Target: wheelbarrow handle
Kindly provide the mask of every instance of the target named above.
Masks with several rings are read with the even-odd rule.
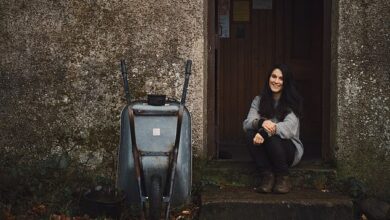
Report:
[[[185,72],[186,76],[187,74],[190,75],[191,75],[192,60],[187,60],[186,65]]]
[[[131,100],[129,89],[128,79],[128,75],[126,67],[126,64],[124,59],[122,59],[121,62],[121,70],[124,86],[126,100],[128,105],[130,104]]]
[[[184,83],[182,96],[181,100],[181,104],[184,105],[185,105],[186,98],[188,87],[189,82],[189,78],[191,74],[191,72],[192,60],[187,60],[185,70],[185,81]]]

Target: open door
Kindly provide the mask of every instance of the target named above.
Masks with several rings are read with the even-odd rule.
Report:
[[[329,42],[329,33],[323,33],[328,30],[324,25],[325,12],[330,11],[330,4],[324,0],[317,1],[305,0],[216,0],[211,4],[214,21],[213,25],[215,34],[210,36],[214,40],[208,42],[212,44],[209,49],[213,51],[214,69],[208,73],[216,73],[208,78],[209,87],[213,92],[208,91],[208,103],[214,106],[213,120],[208,122],[208,132],[213,140],[208,145],[209,152],[220,158],[228,158],[242,160],[249,159],[244,144],[244,134],[242,128],[242,123],[246,116],[253,98],[261,92],[267,72],[276,63],[285,63],[290,66],[298,85],[299,90],[304,99],[304,114],[301,123],[301,138],[304,144],[305,150],[304,158],[309,159],[321,158],[324,145],[324,134],[323,129],[327,130],[326,123],[328,112],[328,102],[324,101],[324,89],[329,73],[323,70],[329,70],[328,63],[324,62],[324,54],[328,54],[327,47],[323,42]]]

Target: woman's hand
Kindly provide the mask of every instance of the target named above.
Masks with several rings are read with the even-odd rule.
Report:
[[[275,123],[270,120],[265,120],[262,125],[262,126],[265,130],[268,133],[272,135],[274,135],[276,132],[276,123]]]
[[[253,139],[253,144],[255,145],[259,145],[263,143],[264,142],[264,138],[258,133],[257,132]]]

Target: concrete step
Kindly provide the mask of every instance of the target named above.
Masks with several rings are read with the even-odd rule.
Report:
[[[300,190],[281,195],[277,194],[262,194],[254,192],[252,188],[246,187],[214,187],[206,188],[201,194],[201,202],[200,219],[203,220],[256,220],[311,220],[332,220],[334,219],[353,220],[353,202],[347,197],[332,193],[315,190]]]
[[[229,186],[258,186],[260,179],[260,175],[256,170],[254,162],[248,162],[224,160],[218,160],[216,161],[209,161],[204,167],[201,172],[201,179],[206,185]],[[302,161],[299,165],[290,169],[290,174],[294,189],[312,189],[325,190],[331,188],[336,178],[336,171],[330,167],[330,166],[319,161]]]

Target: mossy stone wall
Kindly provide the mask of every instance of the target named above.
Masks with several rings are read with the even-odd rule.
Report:
[[[119,141],[119,115],[125,103],[119,61],[123,58],[127,60],[131,92],[134,98],[144,98],[147,93],[162,93],[180,100],[183,81],[184,65],[187,59],[193,59],[193,69],[191,77],[187,102],[193,121],[193,145],[195,152],[202,146],[203,132],[203,120],[204,6],[202,0],[192,1],[166,0],[156,1],[130,0],[88,0],[84,1],[48,0],[16,0],[0,2],[0,104],[0,149],[3,155],[22,155],[25,160],[44,158],[46,154],[68,152],[88,162],[93,168],[108,160],[113,164]]]
[[[357,1],[347,0],[339,0],[334,3],[333,15],[335,19],[333,37],[335,49],[333,59],[336,86],[333,92],[336,97],[336,109],[337,113],[335,119],[336,125],[335,138],[335,150],[340,176],[350,176],[357,177],[369,186],[369,192],[382,197],[390,198],[390,63],[390,2],[385,0],[376,0],[372,1],[364,0]]]

